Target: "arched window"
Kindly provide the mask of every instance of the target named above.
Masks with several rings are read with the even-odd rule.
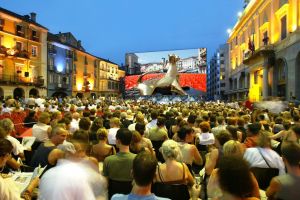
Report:
[[[278,69],[277,67],[278,71],[278,74],[277,79],[278,77],[278,82],[282,82],[285,81],[286,77],[286,65],[284,61],[283,60],[279,60],[278,65]]]

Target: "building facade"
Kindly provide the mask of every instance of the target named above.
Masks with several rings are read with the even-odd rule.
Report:
[[[228,98],[231,100],[237,100],[248,99],[252,101],[259,101],[271,98],[278,97],[288,100],[292,97],[300,98],[300,64],[300,0],[251,0],[248,4],[239,20],[234,27],[227,42],[228,42],[230,51],[229,85]]]
[[[48,73],[47,75],[48,85],[47,90],[48,90],[47,94],[50,98],[50,96],[72,96],[72,75],[73,57],[74,51],[72,47],[66,40],[65,36],[61,34],[56,34],[48,33],[48,37],[47,41],[48,43],[48,47],[47,62],[48,60],[47,69]]]
[[[0,8],[0,94],[1,98],[6,96],[10,96],[15,98],[34,96],[38,95],[45,96],[47,95],[47,82],[45,81],[47,77],[46,62],[47,64],[47,34],[48,30],[44,27],[36,22],[36,13],[31,13],[28,15],[22,16],[2,8]]]
[[[132,53],[127,53],[125,57],[125,61],[126,73],[128,75],[133,75],[140,74],[141,72],[141,67],[139,63],[138,62],[138,56],[136,54]]]
[[[228,72],[227,70],[229,65],[228,64],[228,56],[229,58],[228,45],[226,44],[222,45],[221,45],[213,56],[210,61],[209,66],[207,69],[207,99],[210,100],[227,100],[225,93],[228,91]]]

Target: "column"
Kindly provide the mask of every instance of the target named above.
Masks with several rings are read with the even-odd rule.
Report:
[[[266,64],[263,68],[263,83],[262,87],[263,89],[262,88],[263,92],[262,90],[263,94],[263,100],[266,100],[268,96],[268,67]]]

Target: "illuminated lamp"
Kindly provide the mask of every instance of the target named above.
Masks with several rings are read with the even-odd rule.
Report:
[[[18,50],[14,49],[8,49],[7,52],[8,55],[12,56],[16,54],[17,52],[18,54]]]
[[[63,70],[63,66],[60,64],[57,65],[57,70],[58,72],[62,72]]]
[[[82,90],[82,83],[77,83],[77,90],[80,91]]]
[[[296,31],[297,29],[297,25],[295,23],[292,27],[292,31]]]

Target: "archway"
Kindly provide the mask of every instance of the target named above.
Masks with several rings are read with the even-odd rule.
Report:
[[[25,96],[24,94],[24,90],[21,88],[15,88],[13,94],[14,99],[18,99]]]
[[[98,96],[94,93],[91,93],[91,98],[96,99],[97,97]]]
[[[52,97],[57,97],[66,98],[64,97],[69,96],[65,93],[66,92],[58,91],[54,93],[53,92]]]
[[[77,97],[81,99],[82,97],[83,99],[83,93],[77,93],[76,96]]]
[[[39,94],[38,90],[34,88],[32,88],[29,92],[29,96],[37,97]]]
[[[277,96],[280,97],[286,97],[286,86],[287,80],[286,82],[287,67],[286,62],[282,59],[278,59],[276,63],[276,72],[275,76],[277,85]]]

